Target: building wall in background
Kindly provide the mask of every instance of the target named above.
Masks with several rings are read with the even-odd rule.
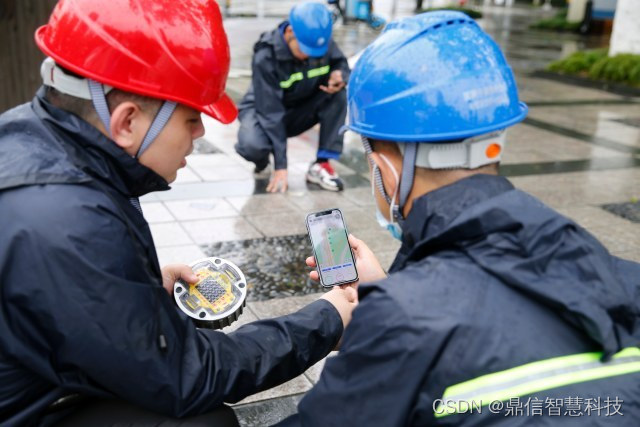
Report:
[[[0,113],[12,107],[30,100],[41,83],[39,69],[44,56],[37,47],[34,40],[34,31],[41,25],[45,24],[57,0],[0,0]]]
[[[609,54],[611,56],[621,53],[630,53],[640,55],[640,0],[619,0],[616,11],[615,16]]]

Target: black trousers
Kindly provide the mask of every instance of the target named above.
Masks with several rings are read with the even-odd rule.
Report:
[[[85,404],[70,415],[58,421],[55,425],[62,427],[107,426],[153,426],[172,427],[176,426],[193,427],[206,427],[210,426],[223,427],[235,427],[239,426],[235,413],[230,407],[224,406],[206,414],[179,419],[157,414],[122,401],[112,400],[101,400]]]
[[[339,132],[340,128],[344,125],[347,111],[346,89],[332,95],[319,90],[317,94],[300,104],[286,110],[284,121],[286,128],[287,137],[297,136],[319,123],[320,127],[319,144],[318,151],[325,150],[341,153],[343,148],[343,137]],[[248,107],[239,112],[240,128],[238,134],[238,142],[235,146],[237,153],[247,160],[252,162],[261,167],[265,166],[268,161],[269,154],[273,152],[273,146],[271,141],[260,124],[253,107]]]

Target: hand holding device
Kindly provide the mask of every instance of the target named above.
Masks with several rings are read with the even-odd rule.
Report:
[[[320,281],[323,286],[328,287],[350,283],[358,281],[358,276],[352,251],[348,241],[348,234],[341,211],[336,208],[307,215],[306,223],[317,266]]]
[[[203,328],[220,329],[231,324],[240,316],[246,303],[247,289],[247,283],[243,273],[233,262],[217,257],[210,257],[197,260],[191,264],[191,275],[183,275],[174,285],[174,298],[179,309],[193,319],[196,326]]]
[[[343,89],[346,85],[343,79],[341,70],[335,70],[331,72],[330,77],[328,81],[327,86],[321,85],[319,87],[321,90],[327,93],[332,94],[336,93]]]
[[[360,282],[370,282],[385,279],[387,276],[385,272],[377,258],[368,246],[361,240],[349,233],[348,240],[353,253],[358,270],[359,281],[349,285],[357,287]],[[315,257],[311,256],[306,259],[306,265],[312,268],[317,268]],[[314,270],[309,273],[311,280],[319,281],[318,271]]]

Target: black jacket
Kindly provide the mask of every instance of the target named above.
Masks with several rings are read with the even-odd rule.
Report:
[[[283,382],[298,375],[329,352],[341,334],[343,325],[337,312],[327,301],[318,301],[292,315],[245,325],[232,334],[195,328],[162,287],[161,274],[148,224],[127,199],[155,190],[168,189],[167,182],[136,161],[87,123],[45,102],[41,93],[31,102],[0,115],[0,363],[0,425],[39,424],[48,405],[63,396],[74,394],[120,398],[152,410],[175,416],[197,414]],[[168,347],[162,350],[158,343],[159,335],[165,336]]]
[[[370,426],[437,425],[599,425],[638,426],[640,416],[640,265],[612,256],[590,233],[529,195],[513,188],[505,178],[478,174],[416,199],[404,227],[403,244],[385,281],[359,286],[360,302],[345,333],[340,355],[328,359],[319,382],[299,404],[299,415],[286,423],[325,426],[363,425]],[[485,405],[497,399],[502,408],[483,406],[482,413],[452,414],[435,418],[439,400],[446,396],[465,396]],[[620,408],[624,416],[585,415],[586,399],[599,399],[604,408],[606,398],[624,400]],[[557,411],[564,415],[570,405],[566,398],[580,398],[583,417],[555,416]],[[605,375],[582,383],[575,378],[596,372]],[[625,348],[629,350],[606,366],[600,364]],[[538,417],[532,402],[553,413]],[[520,403],[520,411],[508,413],[508,406]],[[625,375],[614,375],[610,370],[629,369]],[[521,386],[530,393],[515,392]],[[579,354],[578,360],[565,356]],[[559,408],[546,407],[549,401]]]
[[[350,71],[346,58],[332,38],[326,54],[320,58],[310,58],[305,61],[298,60],[291,53],[280,32],[280,27],[288,24],[282,23],[279,28],[263,33],[254,47],[252,62],[252,83],[239,106],[240,114],[247,108],[255,108],[259,123],[273,145],[275,169],[283,169],[287,168],[286,148],[287,136],[284,120],[285,112],[317,93],[320,85],[326,85],[331,71],[342,70],[343,80],[348,81]]]

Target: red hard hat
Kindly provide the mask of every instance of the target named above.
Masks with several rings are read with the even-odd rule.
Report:
[[[125,91],[176,102],[192,107],[224,123],[232,122],[238,114],[234,103],[224,92],[230,61],[230,52],[218,4],[213,0],[111,0],[107,1],[85,0],[60,0],[54,10],[47,25],[40,27],[35,34],[36,43],[42,51],[60,65],[82,76]]]

